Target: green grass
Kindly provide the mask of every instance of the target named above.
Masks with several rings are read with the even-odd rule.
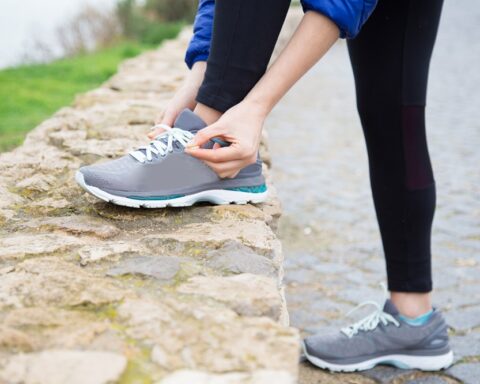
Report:
[[[95,88],[105,81],[115,73],[119,63],[127,58],[135,56],[148,49],[154,48],[158,42],[166,38],[176,37],[181,28],[181,24],[165,25],[165,29],[158,29],[148,43],[130,42],[121,42],[114,46],[95,52],[40,65],[27,65],[9,69],[0,70],[0,152],[11,149],[21,144],[27,132],[32,129],[63,106],[69,105],[73,100],[76,94]]]

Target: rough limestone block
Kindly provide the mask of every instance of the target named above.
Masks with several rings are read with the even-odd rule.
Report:
[[[0,378],[11,384],[35,384],[39,383],[60,384],[84,384],[88,382],[90,384],[106,384],[118,380],[126,367],[127,360],[124,356],[109,352],[89,351],[47,350],[39,353],[25,354],[19,354],[8,359],[0,373]]]
[[[263,370],[257,371],[250,374],[241,373],[219,374],[210,374],[205,372],[188,370],[183,370],[171,374],[160,382],[157,384],[219,384],[263,384],[267,383],[284,384],[294,384],[296,381],[289,372]]]
[[[279,320],[281,314],[280,309],[282,305],[281,301],[281,297],[275,280],[268,277],[245,273],[237,275],[225,277],[213,277],[195,276],[178,288],[178,292],[205,296],[210,297],[218,301],[223,302],[240,315],[249,316],[268,316],[275,320]]]

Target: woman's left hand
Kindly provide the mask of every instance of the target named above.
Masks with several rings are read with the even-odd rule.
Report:
[[[266,112],[258,105],[253,102],[245,100],[230,109],[215,123],[201,130],[197,133],[192,141],[186,148],[187,153],[203,161],[208,165],[222,178],[232,178],[236,176],[240,170],[249,165],[255,163],[261,138],[261,133],[266,116]],[[215,144],[212,150],[199,148],[211,139],[217,137],[232,144],[225,147]]]

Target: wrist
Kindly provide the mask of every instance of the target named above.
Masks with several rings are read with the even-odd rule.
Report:
[[[272,108],[267,100],[263,98],[257,97],[256,95],[252,95],[248,94],[245,98],[243,102],[247,107],[249,111],[260,118],[265,119],[271,111]]]

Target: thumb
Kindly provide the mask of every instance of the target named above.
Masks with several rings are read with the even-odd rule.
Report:
[[[225,133],[222,125],[218,123],[215,123],[211,125],[198,131],[194,138],[193,137],[192,141],[186,146],[191,149],[195,149],[195,147],[200,147],[206,143],[211,139],[215,137],[220,136]]]

